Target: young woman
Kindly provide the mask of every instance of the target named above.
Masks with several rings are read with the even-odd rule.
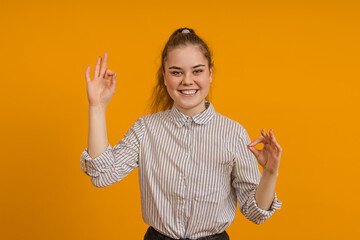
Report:
[[[86,77],[89,106],[89,131],[88,146],[82,153],[80,162],[82,170],[90,177],[92,184],[98,187],[105,187],[120,181],[138,166],[143,220],[150,226],[145,235],[144,240],[157,239],[229,239],[225,229],[231,225],[235,217],[237,203],[242,214],[253,223],[260,224],[267,220],[282,203],[277,199],[275,188],[282,149],[275,139],[273,131],[266,133],[263,128],[260,137],[251,142],[246,130],[238,123],[216,112],[212,104],[207,99],[212,79],[212,70],[213,64],[208,46],[191,28],[180,28],[173,33],[166,44],[162,54],[162,62],[158,72],[158,83],[154,90],[153,113],[139,118],[120,141],[113,147],[108,143],[106,130],[105,111],[107,104],[115,92],[116,74],[107,68],[107,52],[100,67],[101,57],[97,61],[93,79],[89,79],[90,67],[86,69]],[[262,142],[264,146],[260,151],[254,147]],[[257,163],[264,169],[261,176]]]

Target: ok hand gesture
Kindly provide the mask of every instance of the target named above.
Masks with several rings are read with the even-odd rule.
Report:
[[[98,58],[96,64],[94,72],[93,79],[91,80],[89,75],[90,71],[90,66],[88,66],[85,73],[87,85],[87,92],[89,104],[90,106],[99,105],[106,107],[108,103],[114,94],[115,93],[116,79],[116,75],[111,70],[107,69],[108,56],[105,51],[104,58],[100,69],[101,57]]]
[[[262,167],[264,172],[265,171],[271,174],[278,174],[278,169],[279,167],[282,150],[282,149],[276,140],[272,128],[269,132],[269,136],[263,128],[261,132],[262,135],[253,141],[247,146],[250,151],[254,154],[257,160]],[[256,149],[254,146],[258,144],[263,142],[264,146],[261,150]]]

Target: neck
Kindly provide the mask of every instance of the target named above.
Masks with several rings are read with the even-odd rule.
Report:
[[[175,107],[182,113],[186,115],[191,117],[200,113],[201,113],[206,110],[205,105],[205,100],[203,101],[197,106],[193,108],[188,109],[184,108],[181,107],[175,104]]]

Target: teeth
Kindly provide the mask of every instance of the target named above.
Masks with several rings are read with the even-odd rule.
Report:
[[[188,91],[190,90],[186,90],[184,91],[180,91],[184,94],[189,95],[195,94],[197,90],[192,90]]]

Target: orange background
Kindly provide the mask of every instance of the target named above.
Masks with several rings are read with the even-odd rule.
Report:
[[[120,182],[105,188],[95,188],[80,168],[80,155],[87,145],[88,123],[88,105],[86,92],[85,69],[90,64],[92,76],[97,57],[107,51],[109,55],[109,68],[118,74],[116,93],[108,105],[106,114],[109,143],[113,146],[119,141],[138,117],[148,113],[148,105],[163,46],[172,32],[177,28],[186,26],[194,29],[208,43],[214,54],[215,69],[212,96],[212,101],[216,111],[241,123],[247,130],[252,140],[260,136],[260,130],[273,128],[276,137],[283,150],[276,191],[284,206],[260,226],[250,222],[238,211],[234,222],[227,230],[232,239],[354,239],[360,236],[358,224],[360,211],[359,186],[359,105],[360,1],[339,0],[335,1],[226,1],[194,0],[170,1],[66,1],[2,1],[0,5],[1,35],[1,92],[0,96],[1,110],[0,239],[142,239],[148,226],[142,220],[137,169]]]

